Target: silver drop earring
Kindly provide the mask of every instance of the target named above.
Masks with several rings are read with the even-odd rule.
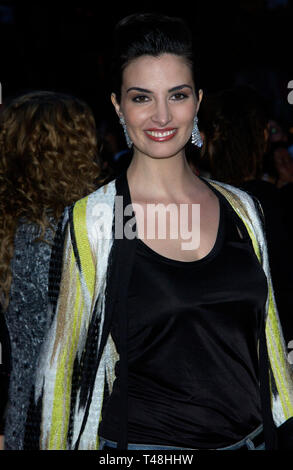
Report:
[[[130,138],[128,133],[124,117],[122,116],[120,116],[120,124],[122,125],[126,141],[128,147],[131,148],[133,144],[133,143]]]
[[[191,136],[191,142],[198,147],[202,147],[203,143],[198,127],[197,122],[198,124],[198,119],[196,115],[194,119],[194,124]]]

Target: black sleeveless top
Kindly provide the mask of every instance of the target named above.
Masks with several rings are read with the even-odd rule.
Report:
[[[240,440],[257,427],[262,422],[258,375],[257,344],[267,296],[267,284],[265,275],[254,252],[246,227],[221,194],[215,190],[220,200],[220,221],[216,241],[210,253],[200,260],[189,262],[171,260],[155,252],[139,239],[128,296],[128,442],[197,448],[215,448],[227,446]],[[120,388],[120,363],[118,360],[112,393],[106,404],[99,430],[99,436],[115,441],[119,440]],[[116,315],[111,332],[112,336],[119,353],[119,329]]]

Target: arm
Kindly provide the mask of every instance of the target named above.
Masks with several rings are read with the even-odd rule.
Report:
[[[74,373],[80,366],[81,355],[86,338],[88,324],[91,313],[91,307],[89,303],[93,290],[90,293],[84,283],[83,275],[78,257],[78,248],[75,236],[75,224],[81,224],[84,236],[87,232],[78,214],[74,220],[74,208],[67,209],[59,225],[55,240],[51,258],[49,296],[51,301],[52,315],[52,321],[42,349],[36,376],[34,399],[35,408],[39,409],[40,429],[39,444],[41,449],[57,449],[64,450],[69,448],[68,436],[70,420],[70,414],[74,405],[72,383]]]
[[[112,184],[81,200],[65,211],[55,246],[63,246],[63,250],[53,248],[50,272],[49,292],[52,308],[52,321],[40,358],[36,379],[34,402],[37,413],[41,418],[34,421],[40,422],[40,438],[33,441],[40,442],[40,449],[96,449],[98,445],[97,435],[102,410],[106,379],[108,389],[111,388],[117,355],[112,343],[107,338],[107,328],[104,328],[105,320],[105,293],[107,278],[108,259],[113,240],[113,214],[115,186]],[[100,207],[102,210],[103,230],[99,229]]]
[[[262,226],[263,232],[258,240],[263,244],[262,257],[262,264],[267,277],[269,292],[267,303],[267,310],[265,332],[266,343],[268,359],[269,375],[266,386],[270,395],[270,400],[266,403],[271,407],[273,420],[278,429],[277,434],[277,450],[288,450],[292,449],[293,443],[293,370],[289,360],[289,356],[284,339],[283,332],[274,295],[273,285],[270,272],[268,252],[265,239],[264,220],[262,209],[259,202],[255,200],[255,203],[262,221]]]

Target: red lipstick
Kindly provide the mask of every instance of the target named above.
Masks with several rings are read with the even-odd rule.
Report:
[[[177,129],[175,128],[168,128],[160,129],[156,128],[152,128],[144,131],[146,136],[152,140],[158,142],[164,142],[172,139],[177,133]]]

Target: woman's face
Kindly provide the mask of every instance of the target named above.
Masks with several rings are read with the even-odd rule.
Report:
[[[124,69],[120,104],[117,103],[115,95],[112,93],[112,101],[119,116],[123,116],[126,122],[127,130],[136,151],[154,158],[165,158],[179,154],[184,148],[191,135],[193,124],[193,120],[198,110],[202,95],[201,90],[199,101],[196,96],[191,70],[182,57],[170,54],[164,54],[158,57],[144,55],[133,61]]]

